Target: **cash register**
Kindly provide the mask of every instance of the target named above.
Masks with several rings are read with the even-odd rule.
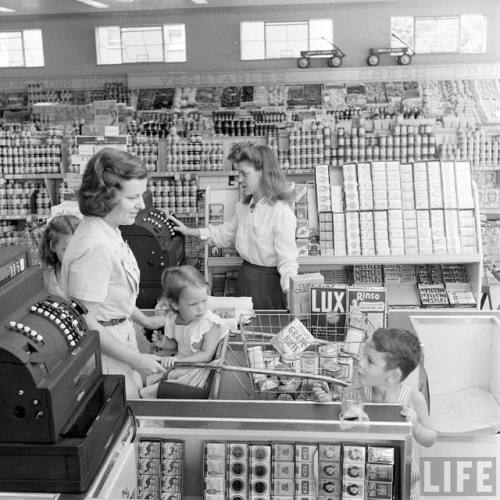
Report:
[[[0,248],[0,391],[0,491],[83,493],[89,485],[128,417],[123,375],[102,375],[100,347],[98,333],[88,329],[84,317],[86,310],[78,302],[44,294],[40,269],[29,268],[29,251],[23,247]]]
[[[154,208],[151,201],[145,198],[146,208],[137,214],[134,224],[120,227],[123,238],[128,244],[135,256],[141,273],[139,294],[136,303],[139,308],[148,309],[154,308],[162,290],[161,277],[162,271],[167,267],[177,266],[183,263],[185,256],[185,239],[183,235],[174,231],[172,222],[164,211]]]

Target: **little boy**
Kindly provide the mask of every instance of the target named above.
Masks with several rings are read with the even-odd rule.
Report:
[[[402,414],[411,422],[413,438],[422,446],[429,447],[435,443],[437,435],[431,424],[427,409],[426,401],[420,392],[403,382],[407,377],[419,364],[422,356],[421,346],[418,337],[409,331],[392,328],[377,328],[365,345],[363,354],[358,365],[359,382],[365,387],[365,401],[376,403],[397,403],[403,406]],[[418,467],[412,462],[411,479],[411,500],[420,498]],[[314,390],[315,397],[319,401],[326,401],[331,400],[331,396],[320,386],[316,386]]]

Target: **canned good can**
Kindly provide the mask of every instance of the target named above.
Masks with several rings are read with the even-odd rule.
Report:
[[[284,365],[292,369],[296,372],[300,372],[301,368],[301,356],[293,353],[286,353],[282,355],[282,361]]]
[[[319,360],[320,372],[321,375],[333,377],[337,375],[341,368],[337,362],[338,358],[336,354],[334,355],[322,355]]]
[[[319,354],[315,352],[311,351],[304,351],[301,356],[300,362],[301,364],[301,373],[319,374]]]
[[[274,370],[278,364],[279,362],[279,353],[278,353],[274,351],[266,350],[267,351],[263,351],[263,360],[264,368],[267,370]]]

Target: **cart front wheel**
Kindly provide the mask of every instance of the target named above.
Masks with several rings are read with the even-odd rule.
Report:
[[[341,58],[337,56],[333,56],[327,60],[328,66],[334,68],[340,67],[342,64],[342,58]]]
[[[404,55],[399,56],[397,60],[398,64],[401,65],[409,65],[411,61],[411,56],[407,54],[402,54]]]
[[[306,57],[300,57],[298,60],[298,67],[301,68],[308,68],[310,65],[310,59]]]
[[[379,64],[380,60],[379,56],[372,54],[367,59],[367,64],[370,66],[376,66]]]

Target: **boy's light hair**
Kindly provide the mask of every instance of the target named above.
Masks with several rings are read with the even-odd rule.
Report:
[[[180,296],[185,288],[192,286],[199,288],[208,287],[203,275],[199,270],[192,266],[188,265],[167,268],[163,271],[161,279],[163,290],[163,297],[177,304]]]
[[[422,352],[420,342],[417,336],[413,333],[407,330],[392,328],[377,328],[372,335],[371,341],[376,351],[385,354],[387,370],[399,368],[402,374],[401,380],[403,380],[417,367],[421,360],[422,356]]]

